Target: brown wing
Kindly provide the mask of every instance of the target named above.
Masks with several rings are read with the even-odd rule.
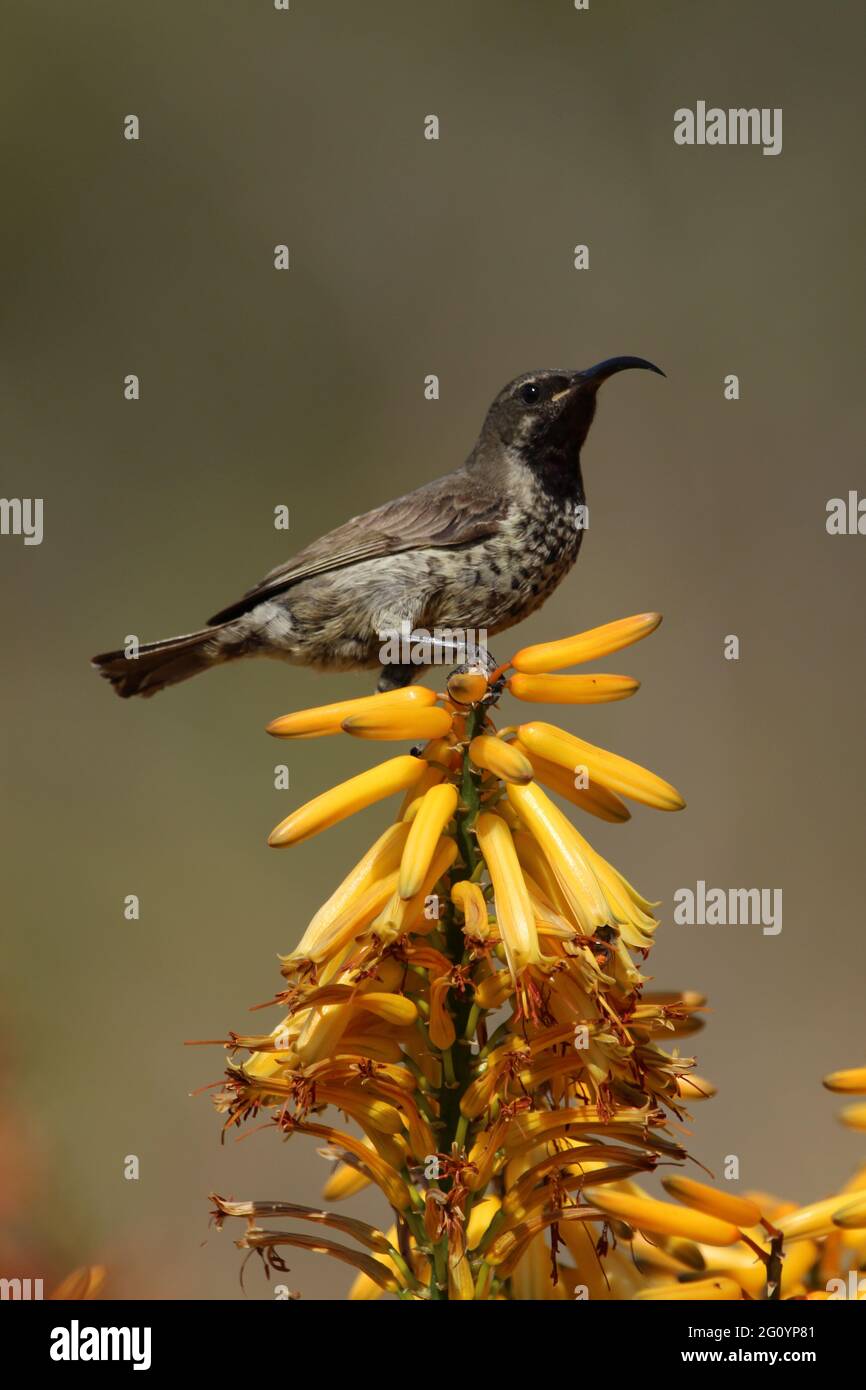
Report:
[[[307,578],[375,558],[418,549],[459,547],[492,536],[508,510],[505,498],[484,499],[466,471],[461,470],[351,520],[311,544],[285,564],[271,571],[239,600],[208,619],[210,625],[228,621]]]

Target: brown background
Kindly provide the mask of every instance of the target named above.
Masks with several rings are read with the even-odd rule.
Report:
[[[368,689],[366,677],[321,677],[262,661],[221,671],[148,702],[120,703],[89,669],[87,658],[135,631],[145,640],[187,630],[327,527],[454,466],[471,446],[490,398],[509,377],[534,366],[586,366],[612,353],[646,354],[667,369],[668,381],[632,373],[607,385],[584,459],[592,525],[577,569],[539,616],[493,645],[496,653],[652,606],[666,615],[658,635],[605,665],[643,679],[638,700],[562,716],[569,726],[660,771],[685,791],[689,810],[675,818],[638,810],[629,826],[590,828],[595,843],[665,909],[651,964],[659,985],[707,989],[715,1009],[695,1048],[720,1095],[695,1111],[694,1153],[716,1172],[736,1152],[745,1182],[804,1199],[834,1190],[863,1152],[819,1082],[826,1070],[862,1062],[863,537],[827,537],[825,501],[862,484],[862,13],[800,0],[593,4],[579,15],[567,0],[297,1],[282,15],[265,0],[93,0],[73,5],[32,1],[7,15],[0,95],[5,152],[3,394],[5,495],[45,497],[45,541],[39,549],[2,537],[4,684],[4,1108],[42,1156],[4,1239],[48,1276],[90,1259],[109,1262],[112,1291],[152,1297],[236,1297],[239,1259],[228,1234],[208,1238],[206,1192],[314,1201],[325,1166],[305,1140],[282,1146],[268,1133],[222,1148],[208,1099],[187,1093],[220,1075],[220,1052],[181,1045],[249,1026],[248,1008],[279,986],[275,960],[384,822],[374,811],[293,852],[268,851],[265,834],[291,806],[373,759],[370,748],[338,742],[274,745],[262,729],[276,713]],[[673,110],[696,102],[784,108],[784,153],[674,146]],[[672,892],[702,877],[711,885],[784,889],[784,931],[672,925]],[[340,1297],[351,1277],[338,1265],[298,1255],[287,1282],[309,1297]],[[273,790],[273,765],[288,758],[292,791]],[[141,375],[141,402],[122,401],[125,373]],[[290,244],[292,271],[273,271],[273,245]],[[292,508],[289,538],[271,526],[277,503]],[[590,244],[591,270],[572,270],[574,243]],[[441,375],[441,401],[423,401],[426,373]],[[141,921],[123,920],[123,896],[140,894]],[[121,138],[127,112],[143,124],[137,145]],[[421,138],[426,113],[441,118],[439,143]],[[123,1157],[140,1156],[141,1181],[123,1181]],[[726,633],[741,637],[739,663],[721,656]],[[740,402],[722,399],[727,372],[741,378]],[[254,1270],[249,1291],[270,1296]]]

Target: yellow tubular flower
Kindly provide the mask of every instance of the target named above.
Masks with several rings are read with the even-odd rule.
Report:
[[[832,1234],[836,1227],[835,1218],[844,1214],[846,1208],[852,1204],[851,1193],[842,1193],[820,1201],[807,1205],[774,1220],[773,1224],[785,1237],[786,1246],[790,1242],[807,1238],[821,1238]]]
[[[528,757],[536,779],[549,789],[578,807],[603,820],[614,823],[620,823],[631,819],[631,812],[621,799],[600,784],[591,784],[585,787],[577,785],[574,772],[531,753],[521,745],[519,740],[515,740],[511,747],[517,748]]]
[[[518,672],[508,679],[507,688],[514,697],[525,702],[539,703],[589,704],[618,701],[633,695],[639,688],[639,682],[630,677],[617,675],[590,675],[568,676],[522,674]]]
[[[819,1255],[819,1246],[811,1241],[801,1241],[786,1249],[782,1269],[780,1291],[782,1298],[793,1296],[815,1264]]]
[[[740,1301],[744,1295],[737,1281],[724,1276],[717,1276],[710,1279],[693,1281],[683,1284],[673,1284],[642,1290],[634,1296],[636,1300],[672,1301]]]
[[[717,1093],[717,1089],[713,1084],[702,1077],[693,1074],[689,1076],[685,1076],[677,1078],[676,1094],[682,1099],[692,1103],[712,1098]]]
[[[535,784],[523,788],[510,783],[506,789],[509,801],[525,823],[549,861],[561,889],[584,930],[589,934],[613,920],[613,915],[596,877],[576,842],[576,833],[568,820]]]
[[[733,1245],[741,1238],[736,1225],[691,1209],[678,1207],[653,1199],[598,1188],[586,1191],[586,1199],[607,1214],[645,1232],[683,1237],[697,1243],[721,1246]]]
[[[428,790],[444,781],[446,776],[446,769],[442,766],[432,765],[428,762],[424,772],[415,784],[407,791],[397,817],[398,822],[411,822],[417,813]]]
[[[443,836],[436,847],[427,873],[419,891],[411,899],[403,899],[396,890],[372,924],[372,930],[389,941],[410,931],[419,929],[427,905],[426,901],[438,881],[452,865],[457,856],[458,850],[455,840]],[[427,923],[428,928],[435,926],[435,919]]]
[[[418,710],[435,704],[437,700],[436,692],[420,686],[411,686],[402,689],[344,701],[294,713],[277,718],[267,725],[266,731],[273,736],[284,738],[306,739],[339,733],[344,720],[355,715],[379,710],[385,707],[392,709],[411,708]]]
[[[823,1081],[823,1085],[829,1090],[837,1093],[866,1095],[866,1067],[838,1071],[826,1076]]]
[[[486,940],[489,934],[488,907],[482,891],[478,885],[468,880],[460,880],[452,886],[451,895],[452,901],[463,915],[464,922],[463,928],[465,936],[479,940]]]
[[[346,911],[352,902],[356,902],[373,883],[381,880],[398,868],[409,832],[408,825],[396,824],[387,829],[361,859],[323,906],[316,912],[292,955],[295,959],[314,958],[313,954],[327,937],[333,925]]]
[[[491,1011],[500,1007],[513,992],[514,988],[514,982],[509,972],[501,971],[487,977],[477,985],[475,993],[477,1002],[482,1009]]]
[[[371,1179],[361,1171],[345,1163],[340,1163],[335,1169],[322,1188],[322,1196],[324,1201],[336,1201],[345,1200],[361,1191],[371,1184]]]
[[[447,692],[449,697],[454,703],[466,706],[474,705],[485,697],[489,688],[486,676],[479,673],[455,673],[448,677],[447,686]]]
[[[478,768],[490,772],[504,781],[525,784],[533,780],[533,768],[528,758],[519,750],[502,739],[486,735],[481,735],[474,738],[469,746],[469,759]]]
[[[353,1268],[353,1299],[488,1301],[649,1299],[697,1301],[833,1298],[866,1263],[866,1165],[833,1196],[802,1207],[762,1192],[729,1193],[682,1176],[692,1132],[692,1103],[716,1093],[679,1047],[702,1027],[706,997],[690,989],[649,989],[658,904],[645,897],[574,826],[575,808],[614,825],[631,817],[622,797],[671,811],[683,805],[679,792],[653,773],[572,733],[533,719],[496,731],[496,708],[504,691],[527,703],[598,704],[631,696],[639,683],[626,676],[550,674],[621,649],[655,629],[659,615],[643,613],[558,642],[526,648],[493,673],[441,673],[439,693],[416,686],[283,716],[268,727],[275,736],[307,740],[343,730],[363,739],[405,738],[420,748],[348,779],[293,812],[271,833],[271,845],[293,845],[395,793],[400,811],[308,922],[293,923],[270,1018],[222,1038],[227,1078],[214,1098],[225,1131],[272,1128],[295,1146],[312,1141],[332,1166],[323,1195],[336,1203],[373,1185],[393,1212],[379,1224],[295,1203],[217,1201],[216,1219],[245,1223],[239,1245],[280,1269],[281,1245],[327,1254]],[[826,1088],[854,1100],[839,1117],[850,1127],[865,1130],[866,1067],[827,1075]],[[668,1200],[651,1199],[640,1188],[661,1166]],[[330,1228],[325,1237],[269,1227],[298,1221]],[[351,1134],[319,1121],[340,1112]],[[340,1231],[357,1249],[330,1237]]]
[[[456,1032],[453,1018],[447,1007],[447,1002],[450,986],[447,976],[441,976],[431,981],[429,993],[429,1021],[428,1028],[430,1039],[434,1046],[442,1050],[450,1048],[456,1039]]]
[[[398,995],[360,994],[346,1003],[310,1009],[306,1024],[297,1041],[296,1050],[303,1065],[308,1066],[333,1052],[343,1034],[354,1020],[354,1015],[362,1011],[382,1018],[393,1026],[412,1026],[417,1016],[417,1007],[412,1000]]]
[[[341,724],[343,731],[359,738],[376,740],[439,739],[451,730],[452,718],[446,709],[438,708],[408,708],[387,706],[348,716]]]
[[[373,1301],[379,1299],[385,1291],[379,1283],[371,1278],[365,1272],[359,1272],[351,1287],[348,1296],[349,1301]],[[393,1260],[386,1254],[374,1254],[373,1258],[384,1265],[395,1277],[399,1276],[399,1271]],[[387,1233],[387,1241],[391,1247],[396,1248],[398,1239],[396,1226],[392,1226]]]
[[[449,1298],[456,1301],[472,1301],[474,1297],[474,1280],[469,1262],[465,1254],[460,1254],[453,1262],[449,1260],[448,1272],[449,1284]]]
[[[282,821],[270,834],[268,842],[273,848],[297,844],[374,803],[411,786],[422,776],[426,766],[424,760],[408,755],[393,758],[340,784],[310,801]]]
[[[534,914],[509,828],[502,818],[489,811],[479,815],[476,825],[479,847],[489,870],[493,885],[497,919],[511,974],[515,980],[520,971],[538,962],[541,958]]]
[[[672,1176],[662,1180],[662,1186],[674,1198],[685,1205],[738,1226],[748,1228],[758,1225],[761,1220],[761,1212],[754,1202],[734,1194],[721,1193],[705,1185],[684,1177]]]
[[[624,758],[589,743],[548,724],[539,722],[520,725],[519,732],[520,741],[529,751],[572,771],[577,766],[586,766],[590,780],[599,782],[613,792],[658,809],[670,811],[684,809],[685,803],[677,790],[655,774]]]
[[[342,911],[316,933],[315,943],[283,957],[285,973],[290,973],[293,965],[300,961],[310,960],[318,963],[332,960],[342,952],[352,939],[365,933],[371,922],[390,900],[396,889],[399,874],[396,870],[370,883],[368,887],[346,905]]]
[[[510,664],[517,673],[540,674],[559,670],[608,655],[638,641],[653,632],[662,620],[660,614],[647,613],[609,623],[569,638],[554,642],[524,648],[513,657]]]
[[[398,892],[402,899],[412,898],[420,889],[428,872],[441,835],[456,810],[458,799],[457,789],[452,783],[436,785],[428,790],[418,811],[413,820],[401,859]]]
[[[653,1243],[637,1231],[631,1244],[633,1257],[640,1268],[649,1271],[660,1271],[676,1275],[680,1275],[687,1271],[692,1272],[703,1272],[708,1268],[699,1246],[680,1238],[667,1238],[664,1242],[664,1249],[660,1243]]]
[[[73,1270],[61,1280],[48,1297],[50,1301],[93,1301],[99,1298],[106,1280],[107,1270],[102,1266],[83,1266]]]
[[[491,1195],[474,1203],[466,1228],[466,1246],[469,1251],[473,1251],[487,1233],[493,1219],[501,1208],[501,1200],[495,1195]]]
[[[862,1194],[836,1212],[832,1219],[835,1226],[844,1230],[861,1230],[866,1228],[866,1194]]]

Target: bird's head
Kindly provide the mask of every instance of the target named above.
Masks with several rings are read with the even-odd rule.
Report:
[[[576,465],[595,413],[597,392],[602,383],[619,372],[631,368],[641,368],[664,375],[660,368],[643,358],[623,356],[608,359],[584,371],[543,369],[523,374],[512,381],[498,394],[489,410],[479,442],[483,452],[505,448],[530,467]]]

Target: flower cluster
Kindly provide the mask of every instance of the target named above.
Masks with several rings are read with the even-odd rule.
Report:
[[[808,1263],[784,1260],[785,1240],[799,1241],[815,1266],[818,1238],[844,1246],[840,1223],[860,1211],[855,1192],[821,1205],[820,1218],[784,1210],[778,1200],[729,1196],[678,1175],[664,1181],[674,1203],[647,1197],[636,1180],[663,1164],[682,1164],[688,1155],[669,1127],[713,1088],[692,1073],[693,1060],[679,1055],[676,1040],[700,1028],[701,995],[651,992],[642,969],[658,924],[652,904],[590,844],[556,802],[611,823],[629,819],[628,801],[672,812],[685,804],[671,784],[626,759],[539,720],[496,729],[492,713],[506,691],[520,703],[584,704],[624,699],[639,685],[624,675],[556,673],[614,652],[653,632],[660,616],[643,613],[555,643],[525,648],[493,674],[465,667],[450,675],[443,693],[417,686],[288,715],[268,726],[275,737],[301,739],[337,734],[418,745],[320,795],[285,819],[270,835],[271,846],[294,846],[365,807],[402,792],[398,815],[314,916],[295,949],[282,959],[281,1021],[268,1035],[228,1035],[232,1061],[217,1103],[231,1128],[266,1111],[283,1136],[313,1135],[336,1162],[323,1194],[332,1203],[375,1183],[393,1211],[387,1231],[335,1212],[278,1201],[237,1202],[214,1196],[215,1216],[246,1219],[239,1246],[284,1271],[283,1246],[325,1252],[357,1269],[353,1298],[393,1294],[403,1299],[499,1299],[774,1296],[804,1287]],[[273,1228],[281,1218],[315,1224],[327,1234]],[[351,1129],[331,1121],[340,1111]]]

